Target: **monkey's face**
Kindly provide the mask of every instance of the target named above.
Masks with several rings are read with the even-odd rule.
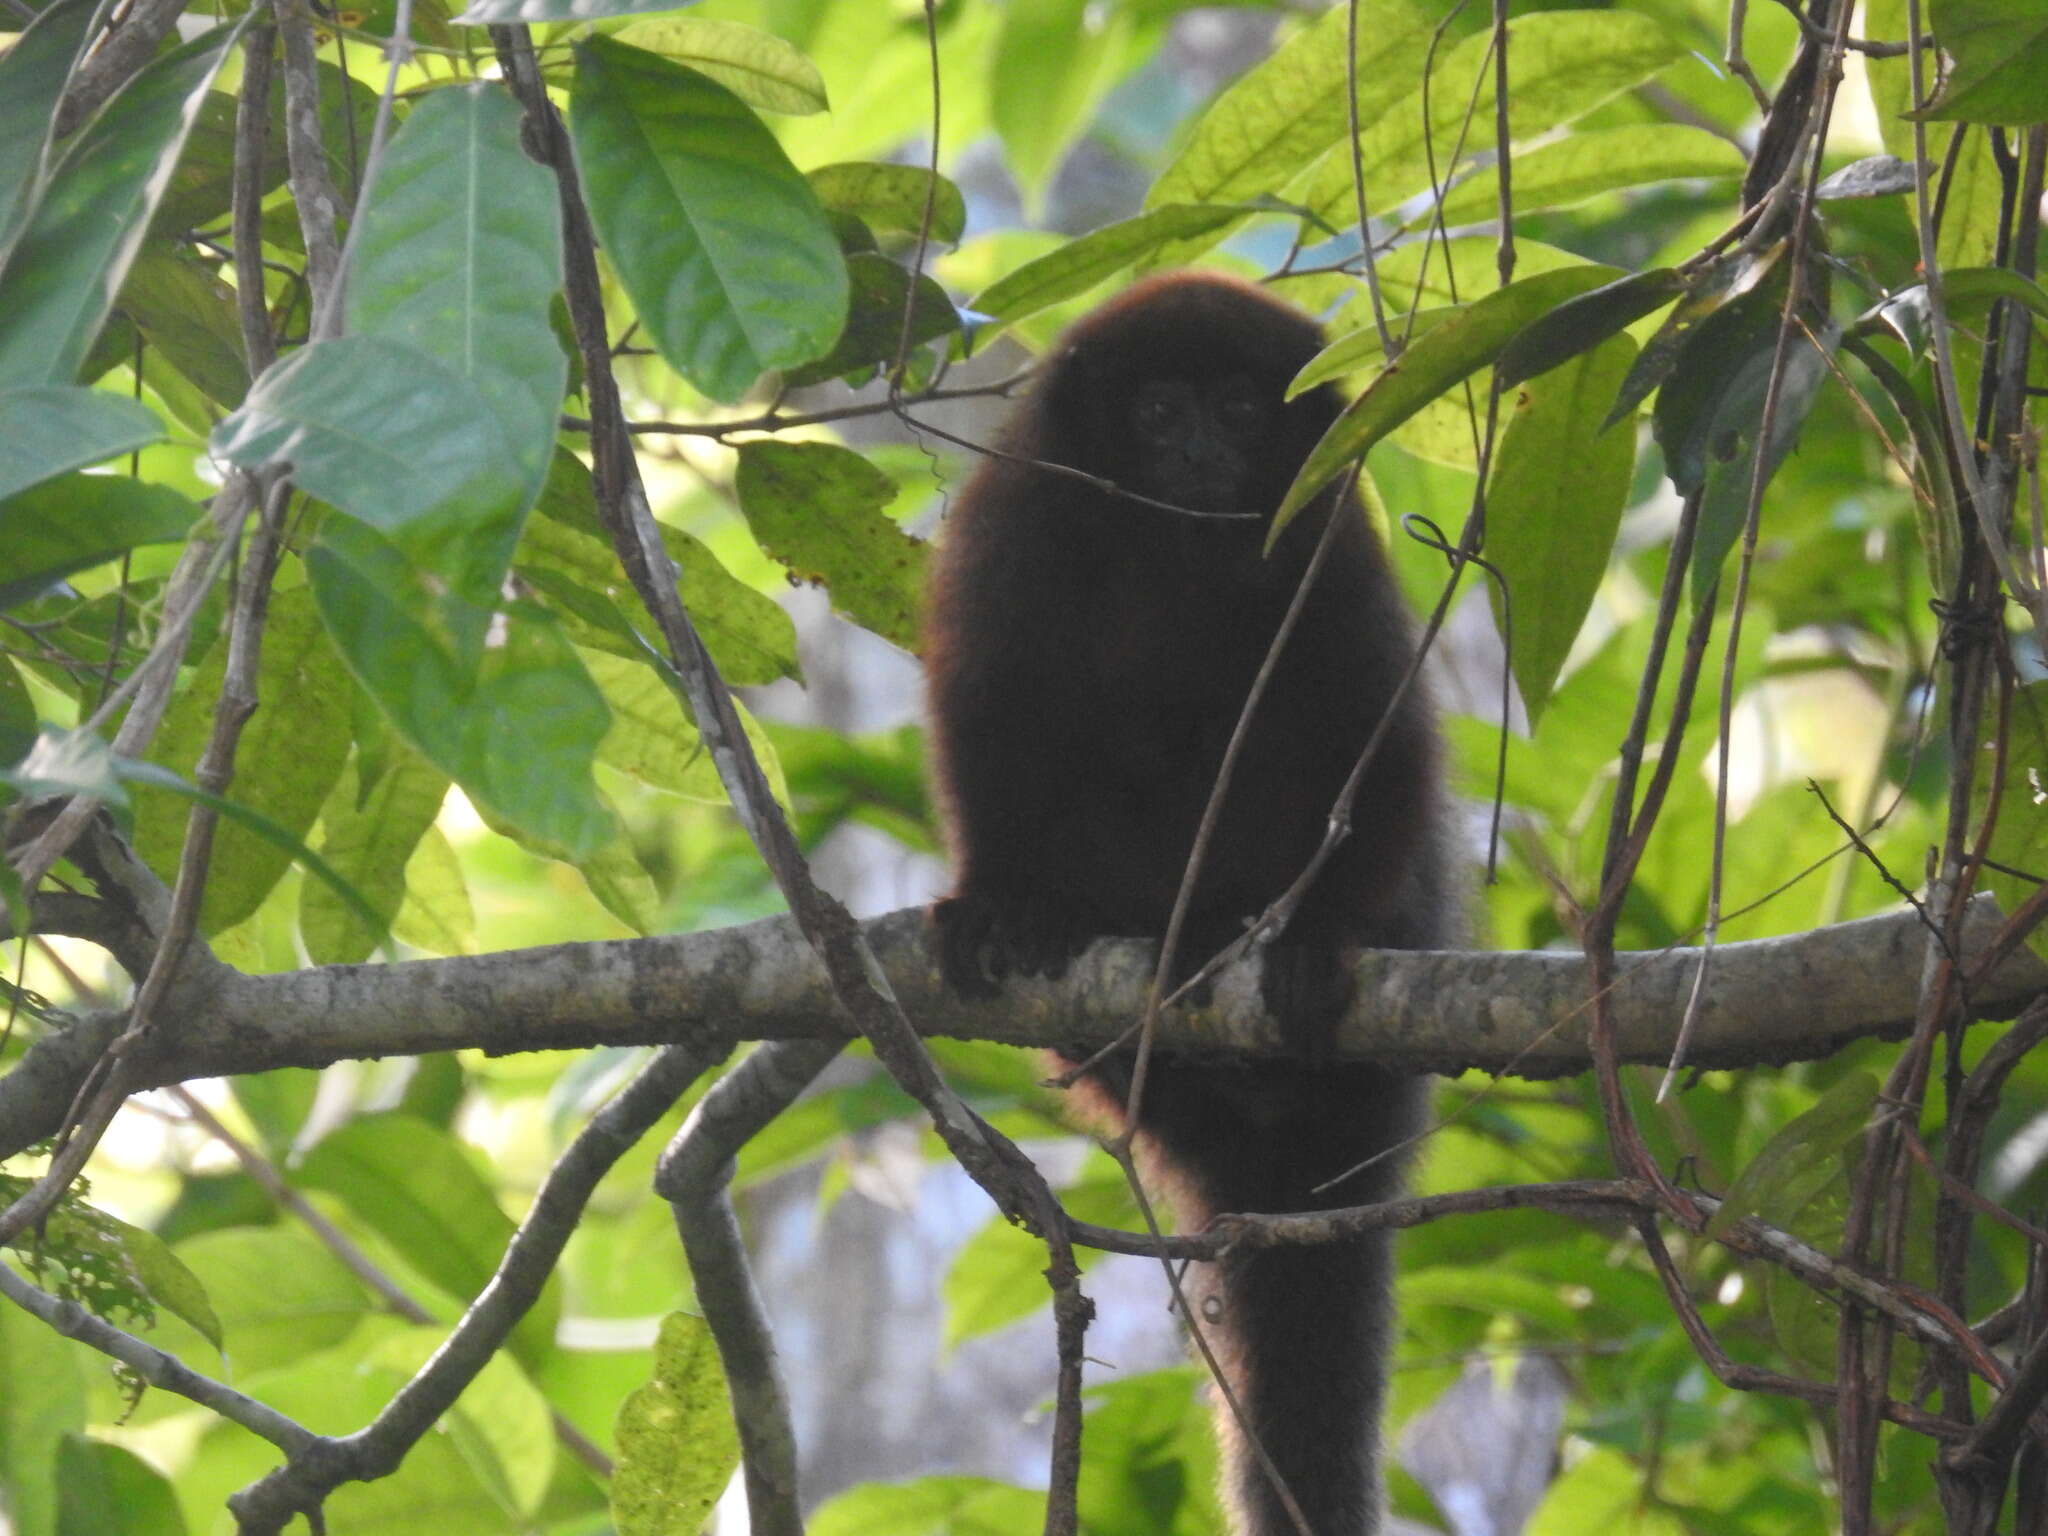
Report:
[[[1252,505],[1259,476],[1255,473],[1261,454],[1274,450],[1280,403],[1249,374],[1237,373],[1206,380],[1175,377],[1154,378],[1137,388],[1124,407],[1126,441],[1130,444],[1132,489],[1159,500],[1205,512],[1264,510]]]

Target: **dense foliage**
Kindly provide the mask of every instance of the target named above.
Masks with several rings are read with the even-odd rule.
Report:
[[[1006,396],[1062,322],[1148,270],[1199,263],[1257,278],[1327,320],[1332,345],[1307,371],[1356,395],[1288,503],[1354,466],[1436,643],[1458,781],[1491,868],[1479,924],[1500,949],[1584,948],[1592,1072],[1546,1085],[1469,1073],[1447,1085],[1417,1179],[1424,1194],[1614,1178],[1607,1206],[1441,1211],[1403,1236],[1397,1430],[1485,1357],[1549,1356],[1570,1379],[1560,1464],[1528,1531],[2039,1530],[2048,1319],[2030,1221],[2048,1187],[2048,1010],[1965,1029],[1987,929],[1962,953],[1973,891],[2002,902],[1996,946],[2037,943],[2048,770],[2038,245],[2048,141],[2048,30],[2037,0],[1867,0],[1855,13],[1696,1],[1363,0],[1226,13],[1263,55],[1219,91],[1189,83],[1208,13],[1172,0],[714,0],[673,12],[616,0],[384,0],[368,9],[1,0],[0,387],[0,761],[7,770],[11,966],[0,1068],[26,1073],[97,1012],[127,1009],[98,1062],[34,1119],[0,1091],[0,1523],[20,1536],[270,1529],[315,1502],[329,1532],[694,1532],[748,1450],[758,1530],[771,1530],[772,1379],[712,1349],[708,1243],[654,1159],[737,1052],[487,1055],[491,1037],[405,1063],[305,1065],[153,1093],[225,964],[248,975],[716,927],[792,906],[813,939],[833,931],[791,861],[852,824],[931,853],[915,726],[861,734],[759,719],[722,690],[802,678],[785,583],[821,585],[841,623],[914,649],[926,535],[975,448],[938,413]],[[1927,920],[1928,979],[1860,1043],[1821,1062],[1704,1073],[1621,1065],[1603,1038],[1614,954],[1812,931],[1905,902]],[[1077,1465],[1053,1458],[1053,1495],[962,1475],[852,1489],[814,1514],[812,1532],[1214,1531],[1205,1412],[1192,1366],[1093,1385]],[[838,1201],[876,1134],[946,1103],[849,1001],[875,1053],[774,1120],[740,1151],[735,1193],[809,1165]],[[1009,1200],[949,1261],[947,1340],[987,1336],[1046,1306],[1047,1220]],[[947,1082],[1003,1133],[1063,1134],[1028,1058],[957,1041],[933,1050]],[[519,1305],[483,1310],[474,1360],[428,1359],[520,1232],[546,1250]],[[1059,1192],[1074,1217],[1141,1229],[1123,1174],[1097,1154]],[[1452,1529],[1441,1486],[1400,1473],[1399,1513]],[[314,1463],[373,1422],[392,1460]],[[407,1381],[462,1395],[408,1421]]]

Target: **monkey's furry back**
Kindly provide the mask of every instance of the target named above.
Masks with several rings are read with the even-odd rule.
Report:
[[[1393,702],[1414,651],[1413,627],[1380,546],[1355,501],[1325,493],[1261,556],[1269,515],[1340,404],[1326,387],[1283,403],[1284,385],[1322,345],[1314,323],[1245,284],[1194,274],[1142,284],[1077,324],[1057,345],[1003,442],[1009,457],[985,460],[952,509],[933,576],[925,638],[933,776],[955,863],[955,892],[935,909],[943,961],[956,987],[977,992],[1011,972],[1055,972],[1098,935],[1162,936],[1228,737],[1318,538],[1336,515],[1336,541],[1251,725],[1190,911],[1177,966],[1183,975],[1233,938],[1302,872],[1321,843],[1340,786],[1383,715],[1394,713],[1352,811],[1352,828],[1267,956],[1267,997],[1291,1043],[1317,1057],[1348,985],[1344,963],[1357,947],[1451,947],[1463,928],[1433,721],[1421,687]],[[1378,1236],[1339,1247],[1245,1252],[1197,1269],[1198,1315],[1253,1431],[1315,1536],[1367,1536],[1379,1526],[1378,1416],[1392,1343],[1390,1241]],[[1225,1211],[1303,1211],[1386,1198],[1399,1188],[1402,1144],[1421,1124],[1423,1081],[1352,1063],[1160,1056],[1147,1082],[1138,1146],[1149,1179],[1168,1195],[1184,1232]],[[1195,391],[1244,376],[1267,405],[1241,495],[1248,518],[1194,517],[1155,508],[1026,461],[1060,463],[1128,489],[1145,480],[1128,404],[1163,379]],[[1297,1536],[1271,1473],[1224,1409],[1226,1491],[1240,1536]],[[1112,1059],[1084,1090],[1098,1114],[1121,1114],[1129,1061]],[[1375,1157],[1367,1169],[1324,1193],[1316,1187]]]

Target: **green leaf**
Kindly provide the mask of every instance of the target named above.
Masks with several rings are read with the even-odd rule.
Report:
[[[402,743],[389,753],[382,770],[363,783],[364,759],[360,751],[337,781],[321,813],[321,853],[343,879],[348,880],[388,930],[407,896],[407,864],[440,812],[450,780],[447,774]],[[381,931],[362,922],[324,883],[306,882],[300,896],[300,931],[310,959],[316,964],[355,963],[369,958],[379,941]]]
[[[1341,6],[1325,12],[1224,91],[1197,120],[1186,143],[1147,193],[1148,210],[1175,204],[1238,203],[1281,190],[1304,166],[1348,133],[1350,114],[1346,99],[1347,10]],[[1374,123],[1409,92],[1422,72],[1440,16],[1436,9],[1415,0],[1388,0],[1361,17],[1357,48],[1358,121]]]
[[[1523,15],[1509,22],[1508,135],[1513,142],[1534,138],[1579,117],[1651,77],[1684,55],[1684,44],[1673,30],[1646,16],[1618,10],[1562,10]],[[1466,156],[1492,147],[1496,75],[1490,58],[1491,34],[1481,32],[1439,55],[1427,92],[1420,86],[1375,118],[1362,118],[1358,159],[1371,209],[1384,211],[1429,186],[1432,158],[1439,179],[1454,167],[1452,149],[1462,143]],[[1355,220],[1354,163],[1348,148],[1340,142],[1309,176],[1299,199],[1317,216],[1338,225]]]
[[[228,91],[210,90],[205,96],[151,225],[151,238],[156,243],[217,225],[230,214],[236,169],[238,97]],[[318,115],[323,156],[336,186],[352,186],[359,168],[356,157],[371,139],[379,92],[323,59],[316,63],[319,100]],[[270,119],[262,162],[252,168],[259,198],[282,186],[288,172],[285,93],[272,90]],[[292,210],[282,208],[265,217],[266,240],[295,252],[303,245]]]
[[[164,428],[154,413],[137,401],[78,386],[54,385],[0,391],[0,502],[39,483],[163,439]]]
[[[516,557],[516,568],[564,614],[566,632],[578,645],[600,647],[629,658],[645,659],[645,640],[659,629],[627,581],[597,518],[595,492],[589,469],[567,450],[558,450],[538,507],[544,518],[529,521]],[[800,679],[794,624],[785,610],[771,598],[738,580],[700,540],[672,526],[661,526],[663,545],[682,573],[677,591],[726,681],[744,685],[766,684],[785,677]]]
[[[211,267],[152,245],[137,255],[114,310],[131,321],[144,340],[211,401],[230,409],[240,404],[250,384],[234,294]]]
[[[512,442],[479,384],[417,348],[378,335],[355,335],[304,347],[263,372],[240,410],[223,422],[212,438],[215,453],[247,468],[289,462],[299,488],[398,541],[417,565],[435,570],[461,593],[495,596],[488,561],[471,553],[467,540],[476,527],[515,518],[523,495],[517,476],[522,446]],[[453,550],[467,563],[450,567],[439,558]]]
[[[189,1324],[218,1349],[222,1340],[221,1326],[204,1286],[155,1234],[127,1223],[86,1203],[74,1192],[66,1196],[34,1231],[19,1235],[8,1244],[24,1255],[30,1273],[48,1288],[78,1302],[95,1315],[122,1325],[153,1322],[158,1305]],[[22,1192],[22,1181],[0,1176],[0,1186],[10,1201]],[[46,1278],[40,1272],[47,1269],[59,1272]]]
[[[275,821],[235,801],[196,787],[171,770],[149,762],[116,757],[96,734],[82,727],[68,731],[45,729],[17,768],[0,771],[0,781],[29,796],[87,795],[119,808],[128,806],[127,784],[139,784],[172,791],[213,810],[298,859],[314,877],[333,884],[344,900],[361,907],[360,899],[320,857]],[[367,908],[360,908],[365,921],[375,921]]]
[[[1760,472],[1766,486],[1789,451],[1828,374],[1828,360],[1840,337],[1831,323],[1797,316],[1786,346],[1769,443],[1760,443],[1759,433],[1778,346],[1787,276],[1782,266],[1770,268],[1764,280],[1681,335],[1659,395],[1652,423],[1673,484],[1681,496],[1703,496],[1690,579],[1695,602],[1704,602],[1718,580],[1727,554],[1743,530],[1750,494]],[[1687,306],[1681,303],[1665,330],[1676,335]],[[1644,372],[1639,361],[1631,382]]]
[[[176,1255],[202,1281],[218,1315],[224,1353],[241,1376],[302,1358],[345,1339],[371,1312],[371,1300],[356,1277],[318,1241],[290,1227],[230,1228],[201,1234],[177,1244]]]
[[[1589,350],[1670,301],[1686,289],[1684,280],[1674,269],[1657,269],[1630,275],[1562,303],[1535,322],[1503,350],[1498,371],[1502,389],[1507,390]]]
[[[1827,1182],[1838,1175],[1840,1151],[1864,1130],[1881,1089],[1875,1074],[1859,1070],[1844,1075],[1808,1110],[1780,1128],[1742,1170],[1705,1228],[1707,1238],[1719,1238],[1746,1216],[1798,1210]]]
[[[491,1278],[515,1229],[468,1154],[448,1133],[411,1115],[391,1112],[360,1116],[322,1138],[291,1176],[295,1186],[332,1195],[438,1288],[464,1303],[474,1297]],[[551,1351],[559,1296],[552,1281],[540,1300],[512,1331],[514,1353],[527,1362]]]
[[[759,440],[741,444],[736,482],[741,508],[762,547],[799,578],[826,586],[836,611],[914,653],[918,643],[927,545],[903,532],[881,512],[896,494],[891,478],[848,449],[829,444]]]
[[[968,308],[1002,321],[1014,322],[1089,289],[1172,240],[1221,229],[1240,215],[1242,209],[1168,204],[1095,230],[1019,267],[976,296]]]
[[[616,1425],[617,1462],[611,1484],[611,1511],[621,1536],[697,1536],[739,1462],[739,1442],[726,1380],[710,1331],[702,1318],[674,1312],[662,1320],[651,1379],[621,1404]]]
[[[1994,758],[1988,750],[1979,757],[1972,783],[1972,825],[1981,825],[1988,812],[1996,815],[1981,877],[2008,916],[2039,889],[2037,881],[2018,871],[2037,874],[2048,869],[2048,682],[2034,681],[2021,685],[2013,694],[2003,746],[2004,758],[1995,807],[1991,804]],[[2028,933],[2027,943],[2036,955],[2048,957],[2048,935],[2038,926]]]
[[[1629,414],[1670,376],[1682,352],[1691,344],[1694,333],[1724,310],[1772,280],[1787,246],[1781,241],[1761,252],[1719,260],[1691,280],[1689,287],[1652,339],[1643,347],[1608,417],[1612,423]],[[1775,289],[1782,301],[1782,285]]]
[[[1944,296],[1952,306],[1985,303],[1998,299],[2005,299],[2021,305],[2043,321],[2048,321],[2048,293],[2036,282],[2007,267],[1975,267],[1944,272],[1942,278]]]
[[[1103,96],[1136,63],[1144,43],[1157,35],[1155,29],[1139,27],[1128,8],[1091,6],[1086,0],[1014,0],[1005,6],[989,67],[990,116],[1004,146],[1007,162],[1027,200],[1035,206],[1072,143],[1087,126]]]
[[[405,900],[393,922],[393,935],[406,944],[430,953],[448,955],[476,953],[475,913],[462,863],[445,834],[437,826],[429,828],[404,868]]]
[[[259,707],[243,729],[230,795],[239,806],[266,819],[297,845],[305,840],[346,761],[350,741],[349,682],[323,630],[310,590],[300,586],[273,593],[265,626],[256,687]],[[293,863],[293,849],[233,823],[218,830],[201,913],[201,930],[211,936],[250,917]],[[171,705],[151,745],[148,759],[189,777],[209,743],[225,673],[228,646],[216,643]],[[135,845],[147,863],[167,880],[175,877],[190,808],[181,796],[155,791],[136,795]]]
[[[823,166],[807,173],[807,179],[825,210],[856,216],[872,225],[914,235],[921,230],[928,195],[932,203],[930,238],[952,245],[961,239],[966,223],[965,201],[957,186],[942,176],[936,179],[936,191],[931,191],[933,178],[926,168],[879,162],[847,162]]]
[[[577,71],[571,101],[571,128],[591,210],[608,254],[651,337],[671,366],[715,400],[736,401],[764,370],[798,365],[826,353],[844,325],[849,297],[845,265],[818,199],[765,127],[733,92],[691,70],[602,37],[576,46]]]
[[[2048,15],[2036,0],[1939,0],[1930,8],[1935,38],[1952,63],[1936,97],[1916,116],[1924,120],[1951,120],[2019,126],[2048,122],[2048,95],[2044,95],[2043,82],[2048,79]]]
[[[671,16],[658,21],[635,22],[613,35],[618,41],[685,65],[726,87],[752,108],[783,114],[809,115],[830,109],[825,84],[815,65],[790,43],[772,33],[737,22],[698,16]]]
[[[172,1484],[129,1449],[68,1432],[59,1443],[56,1470],[58,1497],[57,1536],[187,1536],[187,1528]]]
[[[962,1475],[940,1475],[897,1484],[873,1483],[859,1485],[826,1502],[807,1522],[808,1536],[1035,1536],[1044,1528],[1046,1496],[1042,1493],[989,1479]]]
[[[1091,1386],[1084,1433],[1087,1449],[1077,1487],[1080,1523],[1091,1536],[1210,1536],[1225,1526],[1216,1497],[1216,1449],[1199,1370],[1179,1366]]]
[[[1287,386],[1286,397],[1291,400],[1323,384],[1352,375],[1383,358],[1384,350],[1378,325],[1368,325],[1339,335],[1305,365]],[[1447,305],[1403,315],[1389,315],[1389,330],[1398,342],[1411,342],[1446,319],[1463,313],[1463,305]]]
[[[1634,460],[1634,433],[1625,426],[1603,427],[1607,409],[1636,352],[1631,339],[1618,335],[1521,387],[1506,406],[1486,504],[1486,555],[1498,567],[1511,595],[1512,669],[1533,730],[1600,585],[1628,497]],[[1499,590],[1489,584],[1497,622],[1507,634]]]
[[[611,727],[597,751],[599,760],[645,783],[675,793],[685,793],[697,787],[689,768],[704,752],[701,736],[685,713],[671,684],[642,662],[600,652],[584,652],[583,659],[604,696],[611,715]]]
[[[204,94],[239,26],[216,28],[149,63],[74,137],[51,174],[47,188],[0,274],[0,387],[64,384],[74,380],[144,237],[148,223]]]
[[[25,1311],[10,1303],[0,1307],[0,1377],[8,1386],[0,1395],[0,1486],[7,1488],[7,1512],[17,1536],[56,1536],[59,1500],[55,1477],[59,1449],[66,1434],[84,1431],[86,1418],[85,1382],[80,1367],[81,1349]]]
[[[96,10],[93,0],[59,0],[41,10],[0,60],[0,268],[35,207],[50,132],[72,68]]]
[[[940,1285],[946,1315],[941,1347],[949,1351],[968,1340],[993,1333],[1042,1309],[1052,1300],[1045,1273],[1049,1260],[1044,1242],[998,1216],[994,1216],[957,1251]],[[1123,1171],[1106,1153],[1094,1150],[1076,1181],[1060,1190],[1061,1203],[1076,1219],[1118,1227],[1134,1218],[1136,1206]],[[1076,1259],[1084,1274],[1101,1257],[1094,1250],[1076,1250]]]
[[[502,1353],[490,1358],[437,1427],[448,1435],[477,1478],[511,1509],[530,1517],[541,1506],[557,1464],[557,1446],[546,1401],[519,1365]],[[364,1357],[370,1371],[390,1374],[393,1381],[413,1379],[446,1340],[443,1329],[416,1326],[381,1340]]]
[[[7,575],[0,578],[0,610],[31,599],[56,580],[101,563],[140,545],[180,542],[205,517],[204,509],[171,489],[115,475],[66,474],[0,501],[0,548],[7,550]]]
[[[1741,151],[1725,137],[1697,128],[1668,124],[1636,123],[1623,127],[1584,130],[1514,155],[1510,173],[1515,215],[1570,206],[1606,192],[1680,178],[1740,176],[1746,167]],[[1447,225],[1462,225],[1497,217],[1499,178],[1497,166],[1481,169],[1444,196],[1441,215]],[[1418,210],[1409,223],[1431,219],[1434,208]]]
[[[520,149],[520,110],[507,92],[492,84],[436,90],[416,106],[392,139],[355,239],[348,291],[347,330],[416,346],[470,382],[497,418],[523,490],[492,566],[484,567],[484,589],[495,592],[517,535],[517,520],[540,490],[552,452],[568,364],[548,322],[549,302],[561,284],[559,209],[554,178]]]
[[[1900,415],[1911,441],[1913,458],[1910,467],[1917,481],[1912,506],[1932,591],[1952,591],[1960,561],[1959,532],[1953,508],[1957,505],[1943,444],[1944,440],[1933,414],[1909,379],[1886,358],[1852,334],[1844,340],[1843,350],[1863,363]]]
[[[1494,360],[1513,337],[1559,303],[1608,281],[1613,268],[1584,264],[1525,278],[1485,296],[1420,336],[1347,407],[1312,450],[1274,517],[1268,536],[1269,546],[1303,505],[1369,448],[1453,385]]]
[[[845,259],[852,290],[845,328],[830,352],[820,359],[784,373],[784,384],[800,388],[894,361],[900,349],[905,352],[935,338],[958,330],[962,319],[941,287],[929,276],[918,274],[912,302],[912,276],[906,268],[879,254],[854,254]],[[906,306],[913,308],[907,337],[903,324]]]
[[[353,674],[401,734],[470,795],[539,840],[579,855],[610,838],[614,821],[596,796],[590,762],[609,722],[603,701],[570,646],[545,614],[524,603],[507,610],[500,642],[480,650],[471,644],[493,619],[491,609],[444,617],[457,600],[436,589],[370,528],[338,514],[329,517],[307,561],[322,617]]]

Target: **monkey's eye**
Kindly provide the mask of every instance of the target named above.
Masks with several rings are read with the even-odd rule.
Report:
[[[1235,434],[1247,433],[1262,424],[1266,415],[1266,404],[1251,380],[1239,376],[1225,381],[1218,389],[1214,401],[1217,417],[1225,429]]]
[[[1156,435],[1172,426],[1178,414],[1177,402],[1164,393],[1157,391],[1147,391],[1139,395],[1132,407],[1132,418],[1136,428],[1149,435]]]

